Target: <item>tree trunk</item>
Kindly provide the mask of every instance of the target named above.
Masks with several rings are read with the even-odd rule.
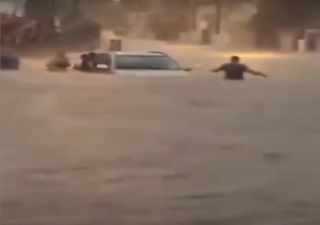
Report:
[[[215,32],[216,34],[220,34],[221,33],[221,29],[222,13],[222,2],[221,0],[217,0],[216,3],[216,19]]]

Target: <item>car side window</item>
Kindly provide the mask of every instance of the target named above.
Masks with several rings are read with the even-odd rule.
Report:
[[[97,54],[95,58],[95,60],[96,64],[101,65],[105,65],[110,66],[111,64],[111,55],[107,53],[103,53],[105,54]]]
[[[181,69],[181,68],[178,63],[177,63],[169,57],[160,55],[161,56],[155,55],[119,55],[117,56],[116,57],[116,68],[119,69],[134,69],[161,70],[177,70]]]

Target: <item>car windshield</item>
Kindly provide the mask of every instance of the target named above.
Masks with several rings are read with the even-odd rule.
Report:
[[[169,57],[168,56],[160,55],[117,55],[116,58],[116,68],[119,69],[123,69],[144,70],[181,70],[181,68],[179,64]]]

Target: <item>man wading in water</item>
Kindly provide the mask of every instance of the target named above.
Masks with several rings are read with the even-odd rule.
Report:
[[[226,72],[225,73],[225,79],[232,80],[244,80],[244,73],[249,73],[253,75],[258,76],[267,77],[267,75],[258,71],[253,70],[244,64],[241,64],[240,61],[240,57],[236,56],[232,56],[234,57],[231,57],[231,62],[229,63],[227,63],[216,69],[211,70],[211,72],[215,72],[216,73],[222,71]]]

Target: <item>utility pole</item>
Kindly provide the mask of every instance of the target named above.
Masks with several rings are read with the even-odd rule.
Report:
[[[217,35],[221,33],[221,29],[222,15],[222,0],[216,0],[216,17],[215,32]]]

